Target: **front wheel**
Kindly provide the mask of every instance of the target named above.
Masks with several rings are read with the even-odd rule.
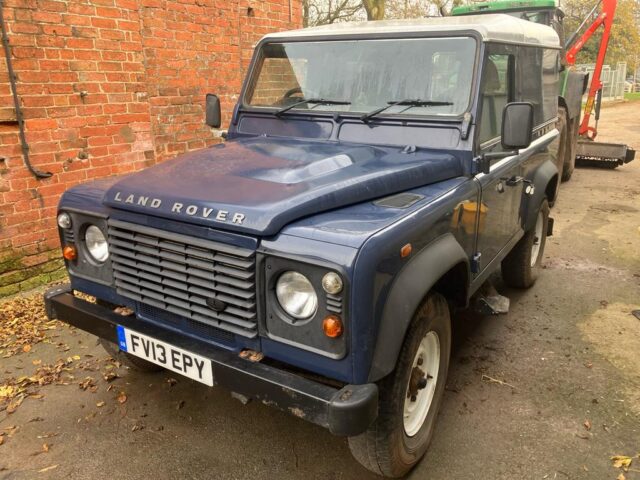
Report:
[[[443,396],[448,370],[451,347],[451,322],[447,303],[444,297],[436,293],[431,293],[415,315],[409,327],[394,372],[379,382],[379,415],[371,427],[361,435],[349,438],[349,447],[354,457],[365,467],[376,474],[392,477],[401,477],[417,464],[427,450],[433,434],[436,418]]]
[[[538,276],[542,261],[547,236],[549,212],[549,204],[545,198],[539,208],[534,226],[529,230],[525,234],[509,253],[502,262],[501,266],[503,279],[507,285],[517,288],[529,288],[534,284]]]

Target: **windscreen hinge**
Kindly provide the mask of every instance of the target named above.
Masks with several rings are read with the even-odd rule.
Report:
[[[461,127],[461,137],[463,140],[467,140],[469,136],[471,125],[472,120],[472,116],[470,112],[465,112],[463,116],[463,119]]]

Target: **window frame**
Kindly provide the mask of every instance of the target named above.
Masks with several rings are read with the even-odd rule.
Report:
[[[484,93],[482,89],[482,84],[485,72],[484,67],[489,59],[490,55],[508,55],[507,76],[508,76],[507,93],[507,104],[516,100],[516,81],[519,46],[517,45],[492,42],[486,42],[483,57],[482,69],[480,73],[480,86],[478,94],[478,107],[476,117],[481,123],[484,103]],[[480,142],[481,126],[476,119],[476,138],[475,140],[476,148],[482,151],[487,151],[493,149],[497,144],[500,148],[501,138],[501,131],[494,137]],[[492,48],[498,49],[501,51],[492,51]],[[502,110],[498,115],[502,118]]]
[[[369,34],[365,35],[359,34],[335,36],[312,36],[271,39],[267,37],[257,44],[254,53],[238,102],[237,115],[245,113],[267,113],[272,114],[278,108],[266,106],[255,106],[247,103],[247,96],[255,87],[258,77],[258,73],[264,59],[264,46],[270,44],[302,42],[302,43],[340,41],[340,42],[357,40],[362,41],[424,39],[469,38],[475,42],[474,62],[472,70],[468,102],[466,108],[458,114],[421,115],[411,114],[410,111],[399,113],[389,113],[385,111],[375,117],[377,121],[389,120],[394,121],[440,122],[444,123],[455,122],[463,122],[468,114],[476,109],[477,97],[476,93],[480,75],[479,68],[484,42],[479,33],[473,30],[461,30],[449,32],[411,32],[407,34],[385,33],[374,35]],[[345,119],[358,118],[363,114],[359,112],[343,112],[315,110],[298,110],[294,109],[289,111],[287,118],[306,117],[334,118],[338,116]]]

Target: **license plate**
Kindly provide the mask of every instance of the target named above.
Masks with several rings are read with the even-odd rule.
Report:
[[[213,375],[211,361],[202,356],[140,333],[117,325],[118,343],[120,350],[131,354],[172,371],[207,385],[213,386]]]

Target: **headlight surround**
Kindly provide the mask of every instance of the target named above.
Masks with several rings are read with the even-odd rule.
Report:
[[[295,271],[286,271],[279,276],[276,285],[276,296],[281,307],[287,314],[296,319],[302,320],[310,318],[317,312],[318,306],[318,297],[312,284],[307,277],[300,273]]]
[[[93,260],[99,263],[104,263],[109,258],[108,245],[106,237],[100,228],[95,225],[91,225],[86,228],[84,236],[87,251]]]

